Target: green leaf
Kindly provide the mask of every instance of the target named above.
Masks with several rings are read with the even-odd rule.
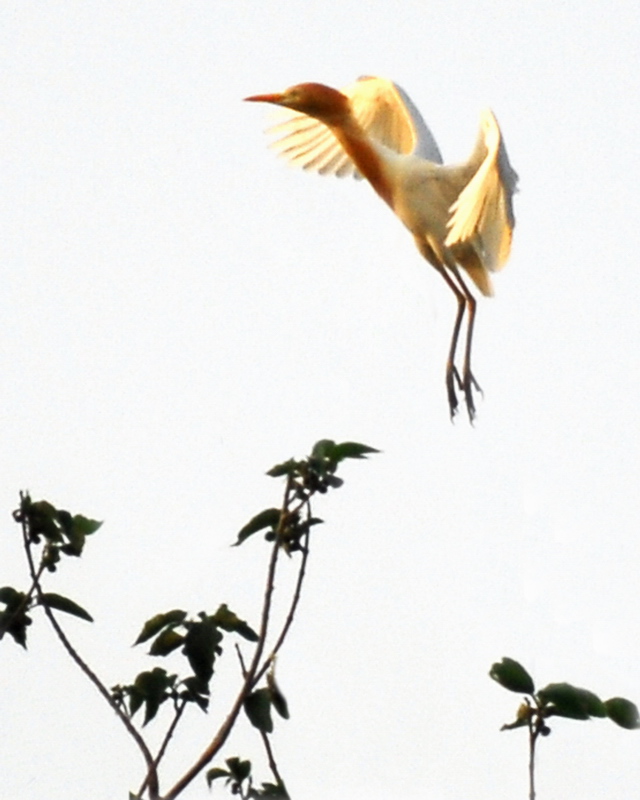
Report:
[[[360,459],[365,458],[367,454],[378,453],[381,451],[366,445],[354,442],[344,442],[334,446],[333,457],[338,462],[348,458]]]
[[[240,530],[235,546],[239,545],[243,542],[250,536],[266,528],[276,528],[280,519],[280,509],[276,508],[270,508],[264,510],[255,516]]]
[[[73,524],[72,515],[67,510],[59,509],[56,513],[56,518],[59,524],[62,529],[65,536],[68,536]]]
[[[206,618],[200,622],[189,624],[183,650],[195,675],[202,680],[208,683],[213,673],[213,665],[216,654],[221,652],[219,645],[223,637],[212,618]]]
[[[207,771],[206,776],[207,783],[210,789],[212,782],[219,778],[226,778],[230,776],[229,771],[218,767],[216,767]]]
[[[523,719],[517,719],[512,723],[506,723],[501,726],[500,730],[502,731],[507,730],[511,730],[527,726],[528,724],[527,720]]]
[[[604,702],[605,709],[608,717],[619,726],[629,730],[640,728],[640,717],[638,709],[636,705],[625,698],[615,697]]]
[[[217,625],[227,632],[235,632],[242,636],[249,641],[255,642],[258,641],[258,635],[245,621],[240,619],[235,613],[230,610],[226,604],[221,604],[217,611],[213,616],[213,619]]]
[[[169,691],[173,688],[176,679],[176,675],[169,675],[163,668],[154,668],[153,670],[140,673],[136,678],[134,684],[134,688],[137,695],[142,697],[146,706],[145,713],[144,725],[154,718],[160,706],[169,696]],[[137,702],[135,711],[140,706],[140,702]],[[132,710],[132,716],[136,712]],[[133,695],[131,705],[133,706]]]
[[[288,705],[285,697],[279,688],[275,680],[274,674],[270,671],[267,675],[267,682],[270,695],[270,700],[277,713],[284,719],[289,719],[289,714]]]
[[[67,555],[79,557],[83,550],[86,538],[84,533],[80,529],[76,529],[73,524],[73,521],[69,514],[69,524],[65,528],[65,535],[68,541],[67,545],[62,546],[61,550]]]
[[[166,628],[158,635],[150,647],[149,654],[153,656],[166,656],[182,645],[185,639],[184,635],[180,634],[172,628]]]
[[[4,603],[6,607],[0,614],[0,638],[1,640],[6,632],[13,638],[15,642],[26,649],[26,639],[27,627],[33,622],[26,612],[26,594],[18,591],[12,587],[6,586],[0,589],[0,602]]]
[[[43,605],[78,617],[93,623],[93,619],[87,611],[70,599],[55,593],[45,593],[39,596],[38,602]]]
[[[237,757],[232,757],[225,760],[233,779],[239,783],[241,783],[248,778],[251,773],[251,762],[248,760],[242,760]]]
[[[282,717],[288,719],[289,715],[286,699],[277,685],[275,674],[276,661],[275,656],[271,662],[270,667],[266,675],[267,686],[270,693],[270,699],[276,710]]]
[[[25,596],[24,592],[20,592],[11,586],[0,587],[0,602],[4,603],[10,608],[17,608],[22,602]]]
[[[533,680],[527,671],[519,662],[507,657],[503,657],[502,661],[494,663],[491,668],[489,673],[490,677],[499,683],[504,688],[517,693],[533,695],[535,689]]]
[[[255,796],[258,798],[279,798],[279,800],[290,800],[289,796],[284,785],[282,784],[274,784],[266,782],[261,784],[261,790],[257,792]]]
[[[129,687],[129,713],[131,717],[133,717],[145,701],[144,695],[139,691],[135,687]]]
[[[551,705],[555,715],[578,720],[587,720],[591,715],[588,709],[594,706],[593,697],[597,702],[599,698],[592,693],[574,686],[565,682],[549,684],[537,693],[538,698],[546,705]]]
[[[323,439],[316,442],[312,449],[311,458],[323,460],[328,460],[333,461],[338,459],[335,458],[336,444],[333,440]]]
[[[244,710],[253,726],[265,733],[271,733],[273,730],[273,723],[271,715],[271,694],[269,688],[261,688],[250,694],[244,701]]]
[[[27,627],[32,624],[32,620],[24,611],[20,612],[16,612],[16,610],[6,610],[0,613],[0,640],[5,633],[8,633],[14,640],[18,644],[26,649],[26,639]]]
[[[293,459],[287,461],[276,465],[269,470],[268,470],[266,474],[272,477],[280,477],[284,475],[294,475],[299,469],[301,463]]]
[[[55,572],[57,563],[60,561],[60,551],[65,549],[65,546],[61,546],[57,544],[47,543],[44,548],[42,555],[41,564],[50,572]]]
[[[85,537],[94,533],[102,526],[103,522],[94,520],[78,514],[73,517],[73,527],[76,532],[80,533]]]
[[[202,711],[207,712],[209,703],[209,689],[208,684],[202,681],[195,676],[191,676],[181,682],[186,689],[180,696],[191,702],[195,702],[200,707]]]
[[[602,700],[595,694],[589,690],[580,688],[575,689],[581,698],[586,712],[592,717],[602,718],[607,717],[606,708]]]
[[[144,642],[154,636],[167,625],[173,625],[181,623],[187,616],[187,612],[177,609],[167,612],[158,614],[146,621],[140,634],[134,643],[134,646]]]
[[[28,522],[30,541],[37,543],[40,536],[44,536],[49,542],[61,542],[62,536],[57,521],[57,511],[53,505],[44,500],[30,503],[24,509]]]

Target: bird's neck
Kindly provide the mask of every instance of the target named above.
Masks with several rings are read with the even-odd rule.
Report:
[[[349,116],[336,124],[326,123],[338,140],[359,171],[369,182],[382,199],[393,208],[393,188],[384,155],[380,151],[370,140],[353,117]]]

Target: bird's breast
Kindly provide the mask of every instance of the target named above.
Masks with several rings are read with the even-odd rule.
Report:
[[[394,184],[394,188],[392,208],[406,227],[417,237],[426,237],[444,242],[446,235],[451,206],[457,196],[445,182],[439,172],[438,166],[421,159],[413,158],[399,169]]]

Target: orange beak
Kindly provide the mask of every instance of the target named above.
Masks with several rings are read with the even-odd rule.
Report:
[[[281,104],[283,97],[283,93],[273,93],[271,94],[265,94],[255,95],[244,98],[245,101],[256,102],[266,102],[276,104]]]

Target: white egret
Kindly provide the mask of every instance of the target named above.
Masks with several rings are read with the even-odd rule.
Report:
[[[489,274],[502,268],[509,257],[514,221],[512,199],[518,176],[510,165],[496,118],[488,108],[481,113],[479,134],[468,161],[444,166],[438,145],[415,106],[400,86],[379,77],[364,77],[339,91],[319,83],[300,83],[280,93],[250,96],[245,100],[273,103],[290,111],[271,131],[279,136],[273,144],[276,150],[294,165],[323,174],[364,176],[410,231],[421,254],[440,273],[457,298],[458,307],[446,366],[446,387],[451,418],[459,407],[456,389],[462,391],[471,422],[476,415],[473,390],[481,390],[470,368],[476,301],[464,279],[464,272],[485,297],[493,293]],[[465,309],[467,313],[466,343],[461,374],[455,366],[456,349]]]

